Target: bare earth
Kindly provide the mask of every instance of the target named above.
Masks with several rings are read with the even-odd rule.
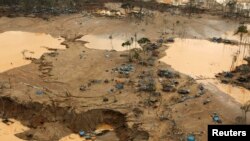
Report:
[[[199,84],[188,76],[180,73],[180,78],[176,78],[179,83],[178,88],[187,86],[190,90],[189,99],[182,100],[183,96],[175,92],[163,92],[157,70],[162,68],[171,69],[169,65],[156,61],[153,67],[139,65],[136,62],[132,63],[135,69],[127,78],[123,78],[112,69],[128,63],[126,58],[119,56],[127,52],[113,52],[86,48],[83,41],[72,40],[77,35],[112,33],[129,33],[133,34],[136,32],[144,35],[154,41],[158,39],[165,27],[170,34],[165,36],[206,39],[216,35],[221,36],[227,31],[235,29],[237,23],[230,21],[223,20],[218,17],[204,15],[200,18],[194,17],[190,19],[180,16],[172,16],[168,14],[155,13],[158,15],[154,20],[149,20],[147,24],[144,22],[139,24],[125,19],[113,19],[102,17],[84,17],[80,14],[70,15],[64,15],[45,21],[41,19],[20,17],[16,18],[8,18],[4,17],[0,18],[0,31],[16,31],[41,32],[50,34],[55,37],[62,36],[67,37],[64,43],[69,47],[65,50],[59,50],[56,56],[45,54],[39,59],[30,64],[4,72],[0,74],[0,83],[2,86],[0,90],[0,94],[5,104],[5,111],[9,117],[19,120],[25,125],[31,128],[19,137],[26,139],[28,134],[32,134],[34,139],[47,141],[58,140],[82,129],[89,132],[94,130],[98,124],[105,123],[114,126],[116,135],[120,140],[127,141],[129,136],[136,141],[146,140],[153,141],[173,141],[187,138],[186,134],[195,133],[197,140],[207,140],[206,132],[208,124],[215,124],[210,116],[214,113],[218,113],[222,120],[223,124],[233,124],[237,123],[236,118],[242,116],[240,105],[232,98],[216,89],[209,90],[203,95],[198,95],[199,88]],[[138,76],[144,72],[151,74],[156,83],[156,91],[161,93],[161,95],[153,95],[147,92],[138,91],[136,86],[140,78]],[[124,83],[124,89],[116,91],[115,86],[118,81]],[[159,50],[162,57],[168,46],[162,46]],[[167,25],[162,22],[162,16],[167,17]],[[87,86],[85,91],[79,91],[81,85]],[[44,90],[43,94],[39,95],[35,94],[39,90]],[[180,21],[180,25],[172,26],[176,21]],[[203,104],[208,98],[211,102],[207,104]],[[103,82],[107,79],[108,83]],[[110,92],[111,88],[115,91]],[[3,109],[2,103],[0,108]],[[0,140],[2,136],[0,133]]]

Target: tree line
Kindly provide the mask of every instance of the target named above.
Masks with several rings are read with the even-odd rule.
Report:
[[[27,8],[25,9],[31,8],[48,7],[75,7],[79,6],[83,3],[85,3],[94,2],[90,0],[0,0],[0,6],[18,6],[22,8]]]

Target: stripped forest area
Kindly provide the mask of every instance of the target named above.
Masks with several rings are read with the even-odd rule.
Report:
[[[0,127],[0,140],[7,141],[22,141],[26,140],[39,141],[177,141],[207,141],[208,132],[207,125],[241,124],[240,125],[250,124],[249,108],[250,104],[250,4],[249,0],[0,0]]]

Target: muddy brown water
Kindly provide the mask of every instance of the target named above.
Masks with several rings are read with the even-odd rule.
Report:
[[[33,33],[17,31],[9,31],[0,34],[0,72],[3,72],[13,68],[19,67],[30,63],[30,61],[29,60],[25,60],[24,57],[28,57],[37,58],[41,57],[43,53],[50,52],[47,48],[60,49],[65,49],[65,46],[61,45],[64,39],[62,38],[53,38],[51,35],[42,33]]]
[[[166,52],[166,56],[160,59],[162,61],[170,65],[177,70],[181,72],[189,75],[195,78],[205,77],[206,78],[214,78],[217,73],[224,71],[230,71],[231,66],[235,67],[245,63],[247,63],[242,59],[249,54],[246,50],[244,54],[244,49],[238,46],[227,45],[219,43],[214,43],[207,40],[189,39],[176,39],[176,43],[170,44],[170,48]],[[234,56],[237,56],[237,59],[235,63],[232,63]]]
[[[237,102],[244,103],[250,99],[250,91],[243,88],[240,88],[236,86],[221,84],[215,79],[215,75],[220,72],[229,71],[237,66],[247,63],[243,60],[244,57],[249,55],[248,49],[244,48],[245,47],[239,46],[227,45],[219,43],[214,43],[207,40],[189,39],[176,39],[175,43],[169,45],[171,46],[166,51],[166,56],[165,56],[159,60],[168,64],[173,68],[178,71],[182,73],[187,74],[196,79],[201,79],[200,83],[201,82],[207,85],[214,85],[218,88],[223,92],[228,94],[234,98]],[[235,57],[237,60],[233,61]]]
[[[86,41],[88,42],[85,46],[89,48],[96,49],[105,50],[109,50],[113,49],[117,51],[124,51],[130,48],[126,47],[123,47],[122,44],[123,43],[127,41],[131,41],[131,37],[135,38],[133,37],[135,36],[131,34],[121,33],[116,33],[114,34],[110,34],[110,35],[106,34],[102,35],[96,35],[92,34],[90,35],[86,35],[84,36],[80,39],[78,40]],[[133,42],[130,47],[131,48],[129,49],[137,47],[136,48],[140,47],[138,43]],[[143,35],[137,35],[139,40],[139,38]],[[112,41],[109,36],[112,35]]]

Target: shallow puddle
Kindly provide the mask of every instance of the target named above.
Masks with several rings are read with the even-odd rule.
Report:
[[[101,124],[96,127],[96,131],[108,130],[109,132],[103,135],[99,136],[97,136],[96,141],[119,141],[119,139],[116,135],[114,131],[114,129],[111,125],[107,124]]]
[[[113,131],[113,127],[111,125],[107,124],[100,124],[95,128],[98,130],[106,130]]]
[[[30,63],[30,61],[29,60],[25,60],[24,57],[40,58],[45,52],[49,52],[47,48],[60,49],[65,49],[65,46],[61,45],[61,42],[63,42],[63,38],[53,38],[51,35],[42,33],[33,33],[17,31],[9,31],[0,34],[0,72],[3,72],[13,68],[25,65]]]
[[[246,90],[246,89],[230,85],[223,84],[219,83],[216,79],[212,80],[209,78],[215,78],[215,74],[225,71],[229,71],[237,66],[242,65],[240,64],[247,63],[242,59],[249,54],[249,49],[242,46],[237,46],[227,45],[219,43],[214,43],[206,40],[188,39],[176,39],[175,43],[171,44],[170,45],[169,49],[165,50],[167,55],[160,59],[162,61],[172,66],[176,70],[185,74],[187,74],[198,80],[200,80],[207,85],[212,85],[217,87],[223,92],[228,94],[232,97],[238,102],[243,104],[250,99],[250,91]]]
[[[97,126],[95,132],[101,132],[105,130],[106,130],[110,131],[102,135],[98,136],[95,137],[95,141],[119,141],[119,138],[117,137],[115,132],[114,131],[113,127],[107,124],[101,124]],[[63,139],[58,140],[61,141],[83,141],[85,140],[84,137],[81,137],[77,134],[71,134],[67,136],[62,138]]]
[[[123,47],[122,44],[123,43],[127,41],[131,41],[131,37],[134,38],[134,35],[123,33],[125,34],[112,34],[112,39],[110,39],[110,35],[107,34],[103,35],[87,35],[83,36],[80,40],[89,42],[86,45],[86,47],[94,49],[107,50],[111,50],[113,49],[117,51],[124,51],[128,49],[130,49],[127,47]],[[139,44],[135,42],[133,42],[130,47],[131,50],[133,48],[138,48],[139,46]],[[139,39],[140,36],[138,36],[138,40]]]
[[[15,134],[21,133],[27,130],[28,130],[28,128],[24,126],[19,122],[13,119],[9,119],[14,123],[7,125],[2,122],[0,122],[0,140],[3,141],[25,141],[15,136]],[[0,119],[1,121],[3,120],[1,119]]]
[[[119,141],[119,138],[117,138],[115,132],[111,131],[112,132],[109,132],[101,136],[96,137],[95,141]],[[84,141],[86,140],[82,137],[81,137],[77,134],[71,134],[69,135],[65,137],[64,137],[58,141]]]

